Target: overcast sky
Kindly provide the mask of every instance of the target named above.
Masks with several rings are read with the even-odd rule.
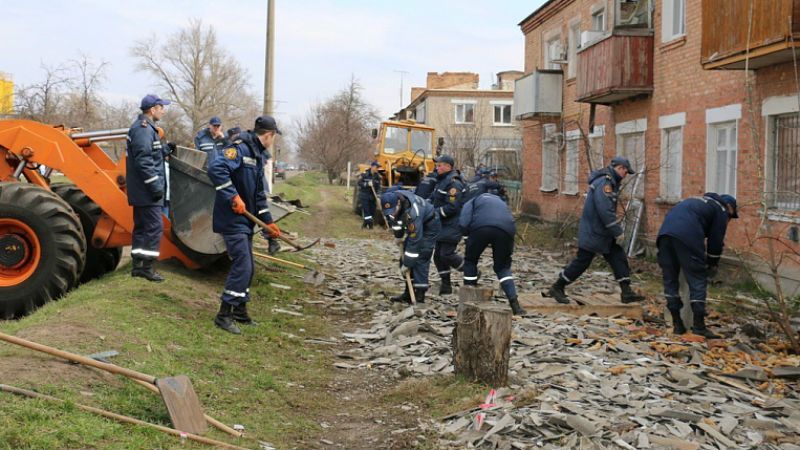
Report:
[[[400,70],[405,71],[403,101],[409,102],[410,86],[424,86],[427,71],[467,71],[480,73],[482,87],[491,86],[493,74],[504,70],[523,69],[523,36],[517,24],[545,0],[504,0],[500,1],[446,0],[367,1],[276,0],[276,67],[275,95],[278,121],[301,115],[313,104],[328,97],[346,85],[352,74],[363,84],[365,97],[386,117],[400,108]],[[135,41],[155,35],[167,35],[187,25],[190,18],[198,18],[215,27],[222,46],[233,54],[247,69],[253,91],[262,96],[266,23],[266,0],[233,0],[225,1],[191,0],[164,0],[157,2],[137,2],[110,0],[83,0],[61,1],[28,0],[3,3],[3,25],[0,29],[0,71],[11,73],[18,85],[41,80],[41,63],[56,65],[84,53],[96,60],[111,62],[103,92],[110,100],[126,99],[137,100],[152,90],[153,80],[147,75],[134,71],[135,62],[128,54]]]

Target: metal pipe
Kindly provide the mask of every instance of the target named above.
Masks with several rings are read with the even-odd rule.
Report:
[[[122,140],[127,139],[127,133],[125,134],[119,134],[104,136],[93,137],[88,139],[89,142],[107,141],[118,140]]]
[[[19,179],[22,173],[26,166],[27,162],[25,159],[19,159],[19,162],[12,176],[17,179]]]
[[[116,135],[123,134],[127,135],[129,130],[126,128],[119,128],[121,129],[100,130],[96,131],[75,133],[74,133],[69,136],[73,139],[92,138],[103,136]]]

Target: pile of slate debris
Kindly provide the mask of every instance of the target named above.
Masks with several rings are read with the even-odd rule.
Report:
[[[535,314],[515,319],[512,337],[509,387],[489,391],[484,403],[445,418],[434,426],[441,432],[441,448],[518,449],[541,448],[552,449],[715,449],[744,448],[800,450],[800,357],[788,355],[777,341],[759,333],[767,327],[750,318],[748,324],[714,321],[714,328],[728,337],[722,341],[686,342],[672,336],[663,325],[655,326],[622,318]],[[343,334],[336,342],[352,343],[338,355],[337,368],[349,370],[381,370],[398,378],[452,373],[451,338],[455,323],[457,296],[430,296],[426,304],[403,308],[389,303],[386,296],[403,288],[393,260],[397,250],[390,241],[337,240],[335,252],[316,252],[320,262],[339,271],[339,280],[329,280],[324,292],[326,308],[372,313],[370,328]],[[558,256],[533,249],[517,249],[514,266],[521,292],[541,290],[561,267]],[[593,272],[571,289],[615,290],[608,273]],[[491,275],[491,260],[482,260],[482,273]]]

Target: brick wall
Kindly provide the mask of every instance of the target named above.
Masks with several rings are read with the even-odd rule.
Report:
[[[479,74],[468,72],[446,72],[442,73],[432,72],[428,72],[427,76],[426,85],[426,89],[477,89],[479,86]]]

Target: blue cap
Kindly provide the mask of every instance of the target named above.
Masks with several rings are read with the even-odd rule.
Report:
[[[162,99],[156,95],[152,94],[148,94],[142,99],[140,107],[141,111],[145,111],[157,105],[161,105],[165,106],[171,104],[171,102],[167,100]]]
[[[439,163],[444,163],[448,164],[452,167],[456,166],[455,165],[455,162],[452,156],[448,155],[442,155],[434,159],[434,162]]]
[[[622,166],[626,168],[628,174],[634,174],[635,172],[632,167],[630,162],[627,158],[620,156],[616,156],[611,160],[610,167]]]
[[[382,194],[380,198],[382,210],[384,215],[393,215],[396,211],[399,201],[400,196],[397,192],[397,189],[392,191],[388,191]]]
[[[240,134],[241,132],[241,128],[237,126],[238,127],[234,127],[227,130],[227,134],[229,137],[234,135],[236,134]]]
[[[733,213],[729,215],[732,218],[738,218],[738,210],[736,198],[728,194],[724,194],[719,197],[723,202],[728,205],[732,207]]]
[[[222,123],[221,119],[217,116],[214,116],[210,119],[209,124],[212,125],[221,125]]]
[[[272,116],[266,115],[262,115],[256,119],[253,131],[255,132],[262,131],[274,131],[278,134],[282,134],[278,128],[275,120]]]
[[[370,165],[370,166],[375,167],[380,167],[380,164],[376,161],[372,161]]]

